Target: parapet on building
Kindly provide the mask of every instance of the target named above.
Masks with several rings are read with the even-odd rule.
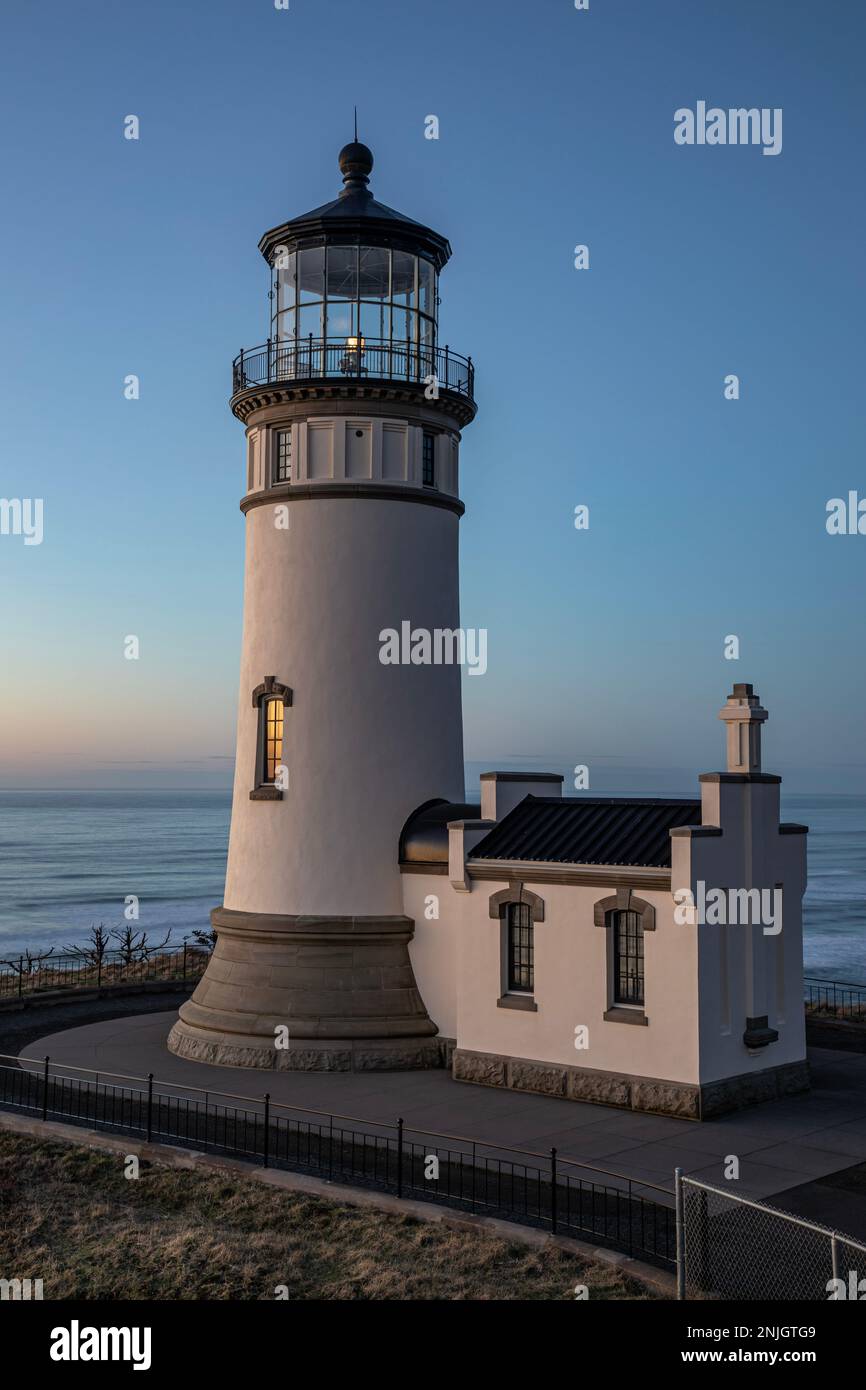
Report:
[[[736,686],[721,716],[728,722],[728,771],[703,775],[700,801],[564,798],[558,775],[485,773],[479,805],[465,803],[460,672],[457,664],[382,664],[379,635],[409,620],[415,629],[451,632],[459,628],[458,543],[460,433],[475,415],[473,363],[439,342],[439,276],[451,253],[445,238],[374,200],[368,188],[373,155],[356,141],[339,155],[345,188],[334,201],[265,233],[259,246],[271,270],[271,337],[235,361],[232,411],[246,426],[246,572],[235,778],[225,902],[211,914],[218,940],[207,971],[170,1035],[170,1049],[195,1060],[264,1068],[369,1070],[449,1065],[460,1080],[694,1118],[805,1087],[801,903],[805,885],[805,827],[779,824],[779,779],[760,771],[761,708],[749,685]],[[709,892],[751,893],[781,890],[782,924],[696,921]],[[684,909],[680,889],[692,893],[698,910]]]

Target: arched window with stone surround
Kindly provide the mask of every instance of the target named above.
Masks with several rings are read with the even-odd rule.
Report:
[[[251,798],[260,800],[281,799],[284,788],[284,764],[283,757],[285,712],[292,702],[292,691],[270,675],[252,692],[252,701],[258,720],[256,747],[256,763],[254,785],[250,794]]]
[[[607,1008],[603,1015],[605,1021],[646,1024],[644,932],[655,930],[655,910],[649,902],[635,896],[630,888],[619,888],[615,894],[600,900],[594,906],[594,923],[607,931]]]
[[[500,995],[497,1002],[500,1007],[535,1010],[535,923],[544,921],[544,901],[518,882],[490,896],[489,902],[489,916],[500,923]]]

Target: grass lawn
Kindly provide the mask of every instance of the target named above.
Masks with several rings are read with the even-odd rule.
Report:
[[[123,1158],[0,1132],[0,1278],[43,1278],[45,1299],[272,1300],[284,1285],[291,1300],[521,1299],[572,1300],[576,1284],[587,1285],[590,1299],[645,1299],[653,1296],[611,1267],[582,1260],[554,1247],[539,1251],[498,1238],[280,1190],[235,1176],[143,1166],[138,1180],[123,1177]]]

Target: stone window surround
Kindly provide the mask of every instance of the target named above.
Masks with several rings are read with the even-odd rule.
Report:
[[[514,881],[506,888],[491,895],[488,904],[489,918],[500,922],[500,995],[497,1000],[497,1007],[519,1011],[538,1012],[538,1005],[533,994],[508,991],[508,928],[506,906],[513,903],[530,907],[533,929],[536,922],[543,922],[545,917],[545,906],[542,898],[526,888],[522,882]]]
[[[264,783],[262,779],[264,730],[263,725],[263,713],[267,699],[282,697],[284,709],[291,707],[293,700],[292,689],[277,680],[274,676],[267,676],[252,692],[252,706],[257,712],[257,726],[254,785],[250,792],[250,799],[257,801],[280,801],[283,797],[282,789],[272,784]]]
[[[615,1003],[613,941],[611,914],[616,911],[630,911],[639,913],[643,932],[655,930],[655,909],[649,902],[636,896],[630,887],[619,887],[615,893],[597,901],[593,907],[594,925],[607,930],[607,976],[606,991],[607,1007],[603,1014],[603,1021],[642,1026],[647,1026],[649,1022],[643,1006],[630,1006]]]

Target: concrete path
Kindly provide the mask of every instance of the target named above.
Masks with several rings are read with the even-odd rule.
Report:
[[[823,1049],[810,1050],[814,1085],[811,1094],[757,1105],[724,1118],[699,1123],[455,1082],[446,1071],[360,1074],[269,1072],[210,1066],[178,1059],[166,1050],[165,1040],[177,1014],[173,1011],[100,1022],[48,1035],[28,1045],[21,1056],[38,1059],[50,1055],[52,1071],[62,1072],[64,1065],[145,1078],[150,1071],[159,1082],[170,1083],[174,1095],[208,1089],[256,1099],[269,1090],[273,1102],[355,1118],[370,1132],[403,1116],[407,1130],[467,1137],[487,1144],[546,1153],[554,1145],[560,1156],[666,1188],[672,1187],[674,1168],[741,1194],[766,1199],[866,1161],[866,1055]],[[724,1161],[729,1154],[740,1158],[739,1182],[725,1180]],[[833,1223],[846,1228],[838,1212]]]

